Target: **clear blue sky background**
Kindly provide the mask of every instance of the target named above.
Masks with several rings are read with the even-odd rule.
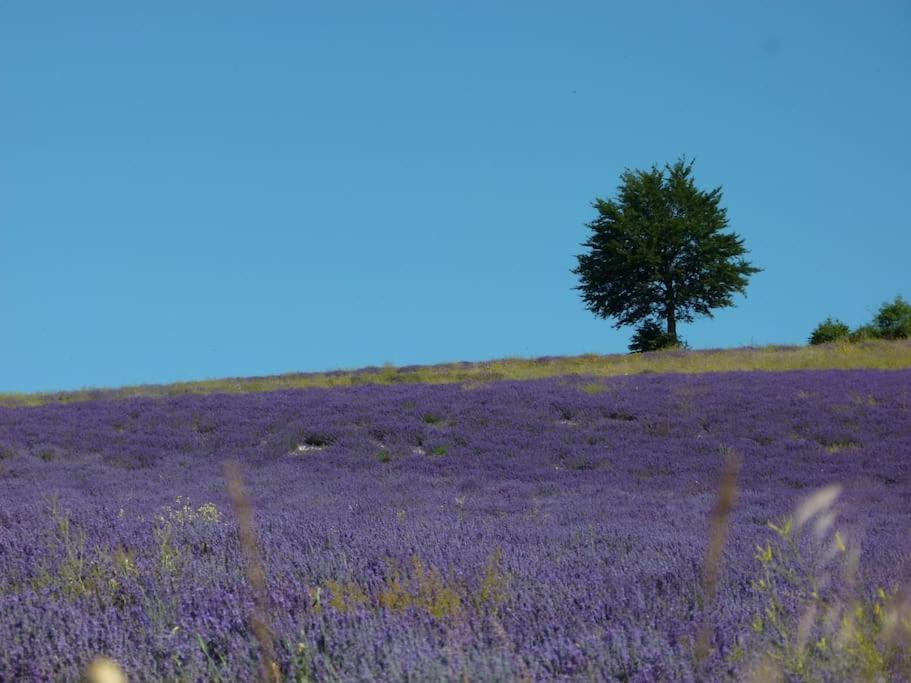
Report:
[[[760,273],[736,306],[681,330],[694,347],[803,342],[818,320],[832,314],[853,325],[867,322],[880,304],[900,293],[910,297],[911,5],[907,2],[401,2],[34,2],[0,5],[0,391],[30,391],[377,365],[623,351],[630,336],[584,310],[571,273],[597,196],[613,196],[621,171],[695,155],[695,178],[703,189],[721,185],[732,228],[743,236]]]

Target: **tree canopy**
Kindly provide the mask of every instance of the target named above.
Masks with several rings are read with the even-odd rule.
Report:
[[[911,305],[899,295],[891,302],[884,303],[879,309],[874,319],[874,323],[881,337],[887,339],[901,339],[911,337]]]
[[[678,344],[677,321],[692,322],[696,315],[712,316],[712,309],[732,306],[734,293],[744,293],[750,275],[760,271],[742,257],[747,253],[742,240],[736,233],[723,232],[728,226],[726,209],[720,206],[722,191],[720,187],[707,192],[697,189],[692,174],[693,162],[682,158],[672,165],[641,171],[624,170],[615,199],[596,199],[593,205],[599,215],[586,226],[593,232],[583,246],[589,251],[577,256],[578,264],[572,271],[579,276],[581,296],[587,308],[598,316],[615,320],[614,327],[636,325],[653,330],[659,319],[666,323],[665,344]]]

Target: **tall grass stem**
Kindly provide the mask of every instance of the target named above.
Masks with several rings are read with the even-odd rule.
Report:
[[[254,595],[254,610],[251,616],[251,628],[257,641],[261,657],[260,679],[262,683],[280,683],[281,677],[275,654],[273,639],[269,616],[270,611],[264,564],[254,525],[253,508],[244,483],[240,465],[233,461],[228,461],[223,464],[228,491],[237,520],[239,535],[244,561],[245,575]]]

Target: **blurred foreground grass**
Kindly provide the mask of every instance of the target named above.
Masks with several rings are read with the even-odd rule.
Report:
[[[837,343],[813,346],[775,346],[728,349],[656,352],[652,353],[545,357],[532,359],[511,358],[482,362],[463,362],[421,366],[387,366],[314,373],[292,373],[273,376],[192,381],[161,385],[143,385],[109,389],[84,389],[75,391],[23,394],[10,393],[0,394],[0,406],[31,406],[49,403],[65,403],[96,399],[117,399],[137,396],[162,397],[190,394],[262,392],[286,389],[346,387],[367,384],[482,382],[533,379],[564,375],[611,376],[644,373],[689,373],[747,371],[781,371],[815,369],[897,369],[911,367],[911,340],[889,341],[878,340],[855,343]]]

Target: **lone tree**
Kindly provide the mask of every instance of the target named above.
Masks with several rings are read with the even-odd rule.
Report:
[[[649,171],[623,171],[617,199],[596,199],[593,205],[600,215],[586,226],[593,232],[583,246],[590,251],[577,257],[579,265],[572,271],[580,277],[578,289],[587,308],[601,318],[615,318],[614,328],[637,324],[638,330],[630,350],[641,351],[681,344],[677,331],[677,321],[692,322],[695,315],[712,316],[712,309],[733,306],[733,293],[744,293],[750,275],[760,271],[742,258],[746,251],[738,234],[720,232],[728,227],[726,210],[719,206],[722,194],[720,187],[708,192],[697,190],[692,177],[693,162],[683,157],[672,165],[666,164],[663,170],[654,165]],[[661,330],[658,320],[665,321],[666,331]]]

